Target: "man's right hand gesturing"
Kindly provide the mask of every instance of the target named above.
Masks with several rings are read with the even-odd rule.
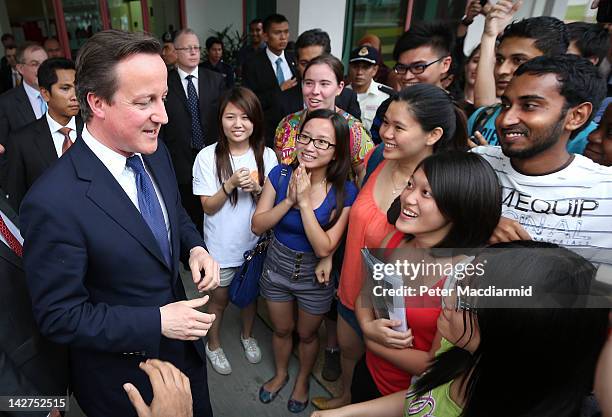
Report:
[[[195,309],[206,304],[210,296],[203,297],[187,301],[182,301],[176,302],[160,307],[161,323],[161,332],[164,336],[172,339],[185,340],[196,340],[205,336],[215,319],[215,315],[201,312]]]

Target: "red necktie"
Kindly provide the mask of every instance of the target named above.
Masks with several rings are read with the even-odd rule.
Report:
[[[0,217],[0,235],[7,241],[8,245],[19,257],[23,257],[23,248],[21,244],[17,239],[11,232],[1,216]]]
[[[67,127],[63,127],[59,129],[59,132],[64,135],[64,141],[62,145],[62,155],[68,150],[73,143],[70,138],[69,133],[73,130]]]

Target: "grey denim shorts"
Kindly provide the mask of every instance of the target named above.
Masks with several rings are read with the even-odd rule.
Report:
[[[318,315],[327,313],[330,309],[334,293],[334,285],[321,285],[316,281],[315,268],[319,260],[313,253],[294,251],[273,238],[268,247],[266,259],[264,263],[262,275],[260,281],[260,293],[267,301],[282,302],[297,300],[298,308],[308,313]]]

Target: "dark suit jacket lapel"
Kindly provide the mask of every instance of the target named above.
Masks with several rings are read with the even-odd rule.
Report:
[[[31,105],[28,97],[24,87],[23,88],[23,82],[18,88],[17,94],[15,96],[17,103],[15,110],[20,113],[22,118],[24,121],[37,119]]]
[[[260,54],[258,56],[260,61],[257,69],[262,72],[262,78],[266,78],[268,79],[267,83],[271,85],[274,84],[279,85],[274,71],[271,63],[265,50]]]
[[[293,75],[293,77],[296,77],[297,75],[297,70],[295,56],[291,54],[285,53],[285,58],[291,71]]]
[[[1,242],[0,243],[0,258],[4,259],[15,266],[16,267],[20,269],[23,269],[22,259],[17,256],[7,245]]]
[[[153,234],[135,206],[119,184],[104,165],[87,146],[80,136],[67,154],[71,159],[78,177],[83,180],[91,182],[86,196],[91,200],[139,242],[164,265],[166,264],[160,248]]]
[[[80,136],[83,130],[84,124],[84,123],[80,115],[77,115],[75,118],[76,125],[77,131],[77,136]]]
[[[0,188],[0,209],[11,221],[18,228],[20,227],[19,222],[18,216],[10,205],[5,197],[5,192]]]
[[[43,117],[36,122],[36,128],[38,133],[34,139],[34,141],[43,161],[45,162],[47,167],[48,167],[54,162],[58,159],[57,153],[53,142],[53,138],[47,121],[46,117]]]
[[[211,88],[209,84],[209,79],[205,73],[204,69],[201,66],[198,70],[198,93],[199,105],[202,118],[204,114],[204,109],[206,105],[206,101],[205,98],[208,92]]]
[[[208,107],[210,103],[210,93],[213,87],[210,78],[200,66],[198,74],[198,93],[200,112],[201,123],[205,126],[205,122],[209,112]]]
[[[168,84],[169,92],[179,95],[180,101],[185,107],[185,108],[189,114],[189,110],[187,102],[187,96],[185,93],[178,71],[174,70],[175,71],[170,72],[168,78]]]

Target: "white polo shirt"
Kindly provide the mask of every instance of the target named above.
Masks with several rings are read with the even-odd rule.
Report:
[[[381,91],[377,87],[382,84],[372,81],[368,89],[365,93],[357,94],[357,98],[361,109],[361,119],[363,124],[369,132],[378,108],[382,102],[389,98],[388,94]]]

